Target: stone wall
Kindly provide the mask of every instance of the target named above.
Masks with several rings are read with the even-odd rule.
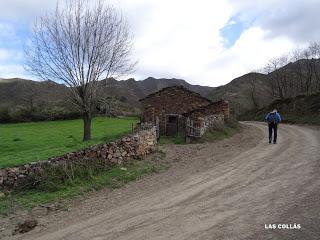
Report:
[[[200,132],[201,136],[210,128],[216,125],[217,124],[223,124],[224,122],[224,115],[222,114],[218,114],[214,115],[211,115],[205,116],[202,122],[201,128]]]
[[[58,157],[49,158],[48,160],[27,164],[20,166],[9,168],[0,169],[0,190],[10,190],[28,183],[29,184],[37,184],[36,182],[32,183],[36,179],[35,176],[40,176],[45,168],[51,167],[60,168],[77,167],[77,165],[84,167],[87,165],[99,163],[99,166],[103,166],[107,167],[122,164],[127,162],[134,158],[139,158],[155,150],[157,142],[156,131],[156,127],[151,127],[148,129],[141,130],[134,134],[124,137],[117,141],[109,143],[99,144],[80,151],[68,153]]]
[[[215,124],[223,124],[225,119],[229,119],[229,105],[227,101],[220,101],[214,102],[206,106],[196,109],[184,114],[187,119],[187,123],[186,130],[187,136],[192,137],[200,137],[204,134],[207,129],[211,127]]]
[[[188,138],[189,137],[200,137],[210,128],[218,124],[224,124],[224,115],[222,114],[200,115],[202,116],[195,117],[196,113],[191,118],[187,118],[187,125],[186,129]]]

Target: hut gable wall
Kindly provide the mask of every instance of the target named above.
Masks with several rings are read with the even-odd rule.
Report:
[[[198,94],[179,86],[175,87],[169,87],[153,94],[141,100],[143,108],[142,121],[145,122],[154,122],[158,118],[159,120],[160,128],[165,128],[166,116],[168,114],[176,114],[180,116],[181,119],[181,115],[192,110],[206,106],[211,103],[210,100],[207,99]]]
[[[177,126],[176,128],[178,132],[183,132],[185,128],[185,119],[183,115],[185,113],[198,108],[203,107],[211,103],[211,101],[205,98],[200,95],[185,88],[180,86],[171,87],[165,88],[155,93],[154,93],[143,99],[139,101],[141,101],[143,107],[142,120],[144,122],[151,122],[155,123],[158,119],[159,125],[160,134],[164,134],[167,135],[170,128],[168,124],[170,121],[168,115],[176,115],[175,120]]]
[[[175,132],[180,132],[186,130],[186,126],[187,118],[197,125],[198,122],[203,131],[214,122],[229,118],[229,106],[228,102],[222,100],[216,102],[212,102],[208,99],[203,97],[199,94],[191,91],[181,86],[173,86],[162,89],[159,91],[149,95],[143,99],[140,100],[143,108],[142,117],[142,122],[149,123],[159,123],[160,134],[172,135]]]

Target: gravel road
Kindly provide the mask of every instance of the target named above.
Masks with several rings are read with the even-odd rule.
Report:
[[[44,239],[48,240],[67,239],[108,239],[117,240],[128,239],[132,240],[151,239],[273,239],[320,239],[320,132],[317,128],[289,125],[280,125],[278,144],[268,144],[265,124],[248,122],[243,124],[242,132],[229,139],[214,143],[162,147],[166,154],[166,161],[173,161],[173,167],[166,172],[150,176],[111,192],[106,190],[95,194],[87,199],[76,202],[70,211],[39,219],[43,224],[32,232],[13,237],[19,239]],[[287,229],[295,227],[301,229]]]

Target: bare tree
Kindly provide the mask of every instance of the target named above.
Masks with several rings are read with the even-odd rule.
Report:
[[[320,48],[318,51],[319,45],[316,43],[310,43],[309,46],[303,49],[298,49],[294,50],[293,55],[294,66],[293,70],[298,78],[299,84],[299,94],[310,94],[320,89],[320,71],[319,64]]]
[[[36,85],[30,81],[31,82],[24,80],[26,81],[21,81],[20,86],[21,87],[23,92],[22,93],[19,99],[25,106],[31,115],[32,114],[33,114],[35,110],[36,106],[37,95],[38,93]]]
[[[310,49],[304,49],[302,53],[302,62],[304,69],[305,87],[305,92],[306,94],[310,94],[311,92],[313,72],[312,56],[309,50]]]
[[[258,70],[254,70],[249,73],[251,73],[251,77],[249,81],[250,87],[250,96],[255,109],[258,109],[259,107],[259,100],[256,87],[257,78],[257,74]]]
[[[55,12],[41,18],[35,23],[31,40],[31,44],[26,47],[26,51],[27,60],[26,65],[29,70],[38,76],[45,80],[50,80],[62,83],[68,86],[70,100],[78,107],[82,114],[84,123],[84,128],[83,141],[91,140],[91,121],[98,93],[98,84],[99,80],[111,77],[115,78],[132,72],[134,65],[130,59],[132,47],[132,39],[127,22],[121,13],[111,6],[106,5],[99,1],[93,4],[87,0],[75,0],[69,1],[65,0],[61,5],[57,5]]]
[[[292,69],[296,76],[296,83],[297,81],[296,88],[296,92],[299,93],[304,93],[306,88],[305,85],[305,80],[303,67],[302,60],[302,50],[298,49],[295,49],[292,53],[292,60],[294,63],[294,65]]]
[[[280,98],[294,97],[301,94],[308,95],[320,91],[320,43],[314,42],[316,43],[310,43],[306,48],[297,48],[289,54],[285,54],[280,57],[272,59],[269,62],[264,68],[264,73],[268,75],[269,84],[273,97]]]
[[[314,84],[315,89],[316,91],[320,91],[320,43],[314,42],[312,44],[311,42],[308,48],[310,53],[312,57],[312,66],[315,79]]]
[[[99,104],[100,111],[104,112],[105,116],[113,117],[117,115],[118,113],[118,107],[119,103],[118,103],[116,98],[112,96],[108,96],[110,97],[103,97],[99,98],[98,102]]]
[[[289,59],[288,55],[284,55],[282,56],[277,58],[271,59],[267,65],[265,67],[265,73],[270,77],[270,81],[273,97],[278,97],[282,99],[288,97],[290,91],[289,87],[289,83],[290,79],[288,77],[288,68],[284,67],[289,63]]]

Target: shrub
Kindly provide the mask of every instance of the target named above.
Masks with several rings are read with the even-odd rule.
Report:
[[[4,123],[6,122],[10,122],[11,120],[11,118],[9,114],[9,107],[7,106],[0,106],[0,122]]]
[[[61,186],[66,185],[72,185],[78,179],[89,181],[93,180],[94,176],[110,168],[111,167],[106,165],[103,159],[79,159],[75,161],[69,161],[55,165],[45,163],[41,166],[41,170],[35,174],[30,175],[23,180],[24,182],[17,185],[18,186],[13,189],[17,192],[28,190],[38,190],[42,192],[53,192],[58,190]]]
[[[54,104],[44,105],[43,104],[38,106],[31,110],[28,108],[20,105],[13,107],[4,106],[0,106],[0,123],[13,123],[22,122],[39,121],[62,120],[66,120],[77,119],[81,117],[81,113],[75,110],[70,107],[66,106],[52,105]]]
[[[240,127],[239,123],[235,116],[233,115],[229,115],[231,116],[227,119],[225,121],[226,126],[233,128],[237,128],[236,129]]]

